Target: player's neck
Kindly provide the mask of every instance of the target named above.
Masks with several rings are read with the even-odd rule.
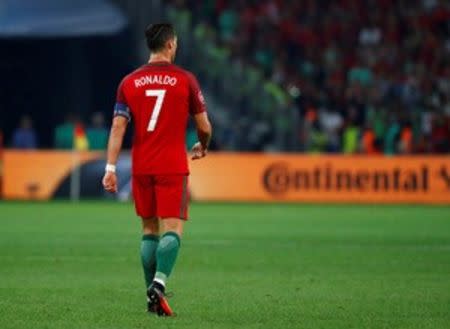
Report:
[[[155,54],[151,54],[150,58],[149,59],[148,63],[162,62],[166,62],[171,63],[171,61],[170,56],[161,53],[157,53]]]

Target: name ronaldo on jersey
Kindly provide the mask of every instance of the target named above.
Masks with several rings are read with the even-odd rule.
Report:
[[[136,88],[148,85],[158,84],[161,85],[166,85],[175,86],[177,83],[177,78],[172,76],[166,75],[146,75],[134,80],[135,86]]]

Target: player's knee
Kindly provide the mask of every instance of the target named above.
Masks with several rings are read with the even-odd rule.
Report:
[[[176,233],[180,236],[182,235],[183,229],[183,220],[176,218],[163,218],[162,221],[163,227],[163,231],[166,232],[171,231]]]
[[[159,223],[157,218],[142,218],[142,222],[143,230],[144,234],[158,234],[159,232]]]

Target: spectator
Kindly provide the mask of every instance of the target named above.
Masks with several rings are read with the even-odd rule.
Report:
[[[74,135],[75,125],[78,120],[77,119],[76,115],[72,113],[68,113],[66,116],[64,123],[63,123],[55,128],[54,139],[54,144],[55,148],[60,149],[72,149],[74,142]]]
[[[384,154],[388,155],[392,155],[396,153],[397,151],[397,142],[399,137],[400,131],[400,126],[397,120],[393,115],[390,119],[390,124],[388,125],[384,139]]]
[[[399,152],[404,154],[408,154],[412,153],[413,149],[413,133],[411,123],[407,123],[402,129],[400,133],[400,139]]]
[[[374,19],[373,17],[370,17],[370,21],[368,25],[361,29],[359,35],[359,41],[361,45],[370,46],[379,44],[382,38],[382,32],[380,28],[375,24]]]
[[[364,131],[362,135],[361,142],[361,152],[365,154],[372,155],[378,154],[380,153],[378,148],[376,136],[374,131],[369,125]]]
[[[222,12],[219,17],[219,23],[221,36],[223,40],[227,41],[231,41],[234,37],[238,26],[239,20],[238,14],[237,13],[235,7],[231,5],[223,11]]]
[[[12,148],[25,149],[33,149],[37,147],[37,139],[35,131],[34,132],[31,116],[25,115],[20,119],[20,123],[18,128],[13,132],[12,143]]]
[[[448,126],[448,122],[446,122],[443,116],[439,116],[434,120],[433,129],[431,136],[432,151],[436,153],[448,153],[450,144],[450,130]]]
[[[352,154],[357,153],[358,149],[359,132],[359,128],[352,122],[344,129],[343,136],[343,152],[347,154]]]
[[[319,121],[316,119],[312,122],[312,126],[310,132],[310,136],[308,148],[308,152],[313,153],[322,153],[325,151],[327,143],[327,137],[320,127]]]
[[[88,141],[89,147],[92,150],[105,150],[108,142],[108,131],[104,124],[104,117],[103,113],[99,112],[94,112],[91,118],[91,125],[87,128],[86,132],[86,136]]]
[[[339,112],[328,107],[324,107],[326,108],[319,110],[319,118],[320,124],[326,136],[327,141],[327,145],[326,150],[332,153],[339,152],[341,148],[340,142],[340,138],[339,134],[343,124],[343,120],[342,116]]]
[[[358,83],[363,86],[368,86],[373,83],[373,74],[370,68],[365,64],[364,64],[363,60],[360,60],[356,65],[349,70],[348,75],[348,81],[351,83]]]

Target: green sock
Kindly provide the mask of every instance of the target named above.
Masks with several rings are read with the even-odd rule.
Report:
[[[155,277],[155,281],[165,286],[166,281],[172,271],[173,267],[174,267],[180,245],[180,238],[178,234],[174,232],[166,232],[161,238],[159,242],[158,247],[156,251],[157,265]]]
[[[152,282],[155,274],[156,268],[156,251],[158,246],[159,238],[157,235],[149,234],[145,234],[147,235],[143,235],[141,245],[141,259],[145,277],[146,287],[148,288]]]

